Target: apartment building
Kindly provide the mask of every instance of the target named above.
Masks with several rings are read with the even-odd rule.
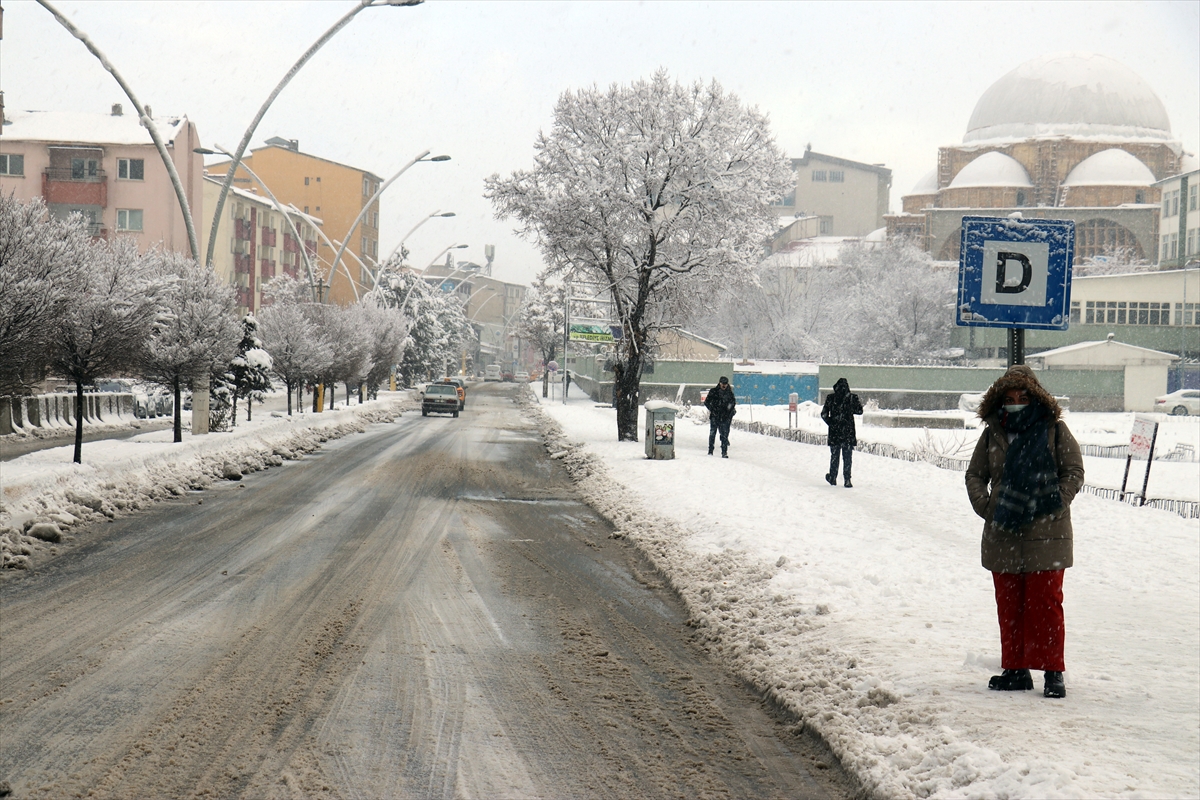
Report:
[[[64,218],[77,213],[85,218],[94,237],[127,236],[136,238],[141,252],[157,244],[170,251],[191,252],[184,217],[167,170],[148,132],[135,113],[126,114],[122,104],[113,104],[109,114],[74,111],[3,111],[0,129],[0,192],[27,201],[40,196],[48,206],[50,216]],[[197,230],[204,218],[202,157],[192,151],[200,145],[196,126],[185,116],[154,116],[155,124],[179,175]]]
[[[330,284],[328,300],[343,305],[350,304],[374,283],[374,276],[379,257],[379,202],[373,203],[350,239],[344,259],[345,266],[337,269],[330,279],[330,269],[338,246],[349,233],[351,225],[381,185],[382,179],[372,172],[300,151],[298,140],[272,137],[260,148],[254,149],[241,160],[270,190],[281,203],[292,205],[303,213],[322,220],[322,229],[331,241],[319,236],[316,253],[326,279]],[[248,171],[239,167],[234,176],[233,186],[248,190],[256,186]],[[210,164],[208,175],[223,180],[229,168],[229,161]]]

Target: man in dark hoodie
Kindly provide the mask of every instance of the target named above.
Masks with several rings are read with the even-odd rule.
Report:
[[[719,432],[723,459],[728,457],[729,437],[729,432],[732,420],[736,412],[736,399],[727,377],[723,376],[719,380],[717,386],[709,390],[704,403],[709,412],[710,430],[708,449],[708,455],[713,455],[716,436]]]
[[[843,377],[835,382],[834,391],[826,397],[820,417],[828,426],[828,444],[831,450],[830,469],[825,478],[830,485],[836,485],[839,463],[839,454],[844,464],[844,487],[852,488],[851,478],[852,452],[857,443],[854,415],[863,413],[863,407],[857,395],[851,392],[847,379]]]

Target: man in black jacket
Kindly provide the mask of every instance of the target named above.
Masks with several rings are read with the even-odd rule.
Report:
[[[713,455],[715,439],[719,431],[723,458],[728,458],[729,432],[732,419],[736,412],[736,399],[727,377],[722,376],[716,386],[708,392],[705,401],[705,406],[709,411],[710,431],[708,449],[708,454]]]
[[[828,442],[831,452],[830,469],[825,478],[830,485],[836,485],[840,454],[844,463],[844,487],[852,488],[851,478],[852,452],[857,442],[854,415],[863,413],[863,408],[858,396],[850,391],[848,381],[843,377],[835,382],[833,393],[826,397],[820,417],[828,426]]]

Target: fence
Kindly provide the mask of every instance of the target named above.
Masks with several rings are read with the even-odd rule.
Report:
[[[73,427],[76,423],[76,395],[72,393],[56,393],[23,397],[0,397],[0,436],[32,428],[52,429]],[[135,416],[135,399],[133,393],[85,393],[82,415],[85,424],[116,421],[120,419]]]
[[[1096,457],[1124,459],[1129,456],[1129,449],[1127,444],[1107,446],[1086,444],[1081,446],[1083,455]],[[1191,444],[1178,443],[1172,451],[1156,453],[1155,460],[1189,462],[1197,460],[1195,449]]]
[[[911,462],[928,463],[942,469],[965,472],[969,464],[968,460],[932,454],[920,453],[887,443],[859,441],[854,450],[879,456]],[[811,445],[827,446],[827,436],[798,429],[789,429],[761,422],[747,422],[734,419],[732,425],[735,429]],[[1195,501],[1151,498],[1143,505],[1173,512],[1188,519],[1200,518],[1200,502]],[[1081,491],[1108,499],[1121,500],[1119,490],[1085,484]],[[1134,503],[1134,496],[1127,492],[1123,502]]]

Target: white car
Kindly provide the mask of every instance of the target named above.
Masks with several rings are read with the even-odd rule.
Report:
[[[1200,415],[1200,390],[1188,389],[1183,389],[1155,398],[1155,411],[1177,415]]]
[[[514,378],[515,382],[521,383],[525,383],[529,382],[529,373],[522,371],[515,373]]]

